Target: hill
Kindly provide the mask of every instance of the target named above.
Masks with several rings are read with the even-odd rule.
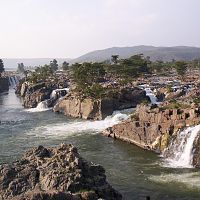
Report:
[[[150,56],[151,60],[153,61],[157,60],[170,61],[173,59],[178,60],[192,60],[198,58],[200,58],[200,48],[194,47],[181,46],[171,47],[164,47],[144,46],[135,46],[131,47],[117,47],[109,48],[102,50],[93,51],[79,57],[75,59],[71,60],[71,62],[87,62],[91,61],[93,62],[98,61],[102,61],[110,59],[111,55],[117,54],[121,58],[127,58],[133,55],[142,53],[146,56]]]

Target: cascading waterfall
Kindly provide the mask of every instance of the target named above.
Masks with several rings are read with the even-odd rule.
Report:
[[[154,94],[152,90],[150,88],[146,88],[144,89],[146,92],[146,96],[148,96],[150,98],[151,102],[151,104],[158,104],[157,99],[157,98]]]
[[[180,132],[177,136],[171,143],[167,150],[163,153],[163,156],[166,157],[165,162],[166,166],[172,167],[175,168],[192,168],[193,158],[193,151],[195,139],[197,138],[199,133],[200,133],[200,125],[196,125],[196,126],[186,128],[186,129]]]
[[[61,89],[57,89],[53,90],[50,96],[51,98],[56,99],[57,99],[63,96],[62,94],[64,91],[64,94],[67,94],[69,92],[69,88],[63,88]]]
[[[53,90],[50,96],[50,99],[45,100],[39,103],[38,104],[36,108],[27,109],[26,111],[31,112],[39,112],[46,111],[51,109],[53,108],[49,108],[48,105],[48,101],[51,101],[53,98],[53,100],[57,100],[57,102],[62,99],[64,95],[65,95],[69,92],[69,88],[63,88],[61,89],[57,89]]]
[[[27,109],[28,112],[40,112],[49,110],[51,108],[48,108],[48,100],[43,100],[45,101],[40,102],[37,106],[36,108]]]
[[[19,80],[17,76],[10,76],[9,79],[9,84],[12,88],[16,88],[16,86],[19,82]]]

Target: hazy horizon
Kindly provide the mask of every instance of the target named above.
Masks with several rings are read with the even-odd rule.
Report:
[[[200,16],[199,10],[200,4],[200,0],[150,0],[126,0],[122,1],[118,0],[100,0],[86,1],[76,0],[73,1],[67,0],[0,0],[0,5],[1,9],[0,16],[1,29],[0,36],[0,57],[5,58],[75,58],[91,51],[113,47],[135,46],[142,45],[165,46],[191,46],[200,47],[200,40],[199,36],[200,32],[197,22]]]

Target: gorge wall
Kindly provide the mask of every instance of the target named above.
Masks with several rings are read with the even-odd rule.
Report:
[[[7,77],[3,78],[4,77],[0,78],[0,93],[3,92],[10,90],[9,89],[9,79]]]

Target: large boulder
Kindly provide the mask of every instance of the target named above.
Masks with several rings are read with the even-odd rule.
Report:
[[[15,162],[10,165],[6,164],[0,165],[0,200],[14,199],[19,200],[25,199],[28,200],[42,200],[46,199],[51,200],[96,200],[100,198],[110,200],[119,200],[123,197],[107,183],[106,178],[105,171],[102,166],[87,162],[85,159],[80,156],[76,148],[72,145],[61,144],[58,148],[47,148],[40,146],[29,151],[23,156],[21,160]]]
[[[98,100],[90,98],[85,98],[83,99],[78,96],[69,94],[63,99],[57,103],[54,107],[54,112],[61,112],[65,114],[66,115],[77,118],[90,119],[100,120],[105,118],[107,116],[112,114],[113,112],[113,100],[111,99],[106,98],[104,99]]]

